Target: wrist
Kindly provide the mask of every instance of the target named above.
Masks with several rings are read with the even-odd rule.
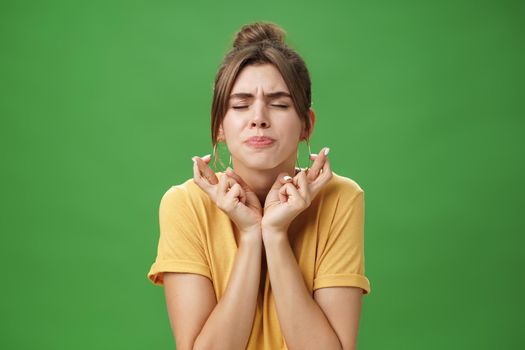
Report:
[[[289,239],[288,238],[287,233],[287,230],[285,229],[280,228],[262,227],[262,233],[261,235],[264,242],[278,242]]]
[[[278,233],[287,232],[290,224],[288,224],[285,226],[277,225],[273,225],[265,223],[263,218],[260,226],[262,234],[273,234]]]
[[[249,243],[254,243],[261,242],[262,240],[261,229],[259,228],[254,227],[254,228],[243,230],[240,233],[240,239],[242,242]]]

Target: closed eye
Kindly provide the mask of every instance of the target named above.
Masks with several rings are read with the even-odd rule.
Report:
[[[271,106],[283,109],[285,109],[289,107],[288,105],[274,104],[271,105]],[[233,109],[238,109],[236,110],[241,109],[248,108],[248,106],[232,106]]]

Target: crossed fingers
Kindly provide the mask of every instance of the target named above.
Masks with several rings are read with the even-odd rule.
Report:
[[[321,189],[332,177],[333,175],[328,157],[329,148],[323,148],[319,154],[311,154],[309,159],[315,160],[311,167],[306,170],[306,178],[313,199]],[[294,177],[293,180],[294,185],[298,186],[299,182],[298,183],[297,177],[300,173]]]

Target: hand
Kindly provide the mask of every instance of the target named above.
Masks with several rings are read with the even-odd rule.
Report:
[[[328,158],[324,151],[329,148],[324,148],[319,155],[312,155],[310,159],[314,159],[314,163],[309,170],[302,169],[293,179],[285,173],[280,173],[267,196],[265,201],[264,214],[261,224],[264,232],[281,233],[286,233],[290,224],[296,216],[309,207],[313,199],[315,198],[322,188],[333,176]]]
[[[332,178],[333,174],[331,170],[330,162],[327,156],[330,148],[325,147],[327,148],[323,148],[319,154],[310,154],[310,159],[314,161],[311,167],[306,169],[306,177],[309,184],[312,195],[312,198],[315,198],[317,194],[326,183]],[[297,176],[295,176],[292,182],[297,186]]]
[[[210,198],[235,224],[241,233],[255,231],[260,232],[262,213],[262,208],[257,196],[246,184],[243,179],[232,171],[229,167],[219,180],[216,175],[208,165],[211,159],[209,155],[202,158],[198,157],[193,157],[194,163],[193,169],[194,173],[194,181]]]

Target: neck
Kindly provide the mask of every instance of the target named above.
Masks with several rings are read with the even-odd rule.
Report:
[[[232,164],[234,172],[242,178],[246,183],[256,194],[263,208],[267,196],[272,186],[277,179],[277,177],[280,173],[284,172],[293,178],[296,173],[295,158],[292,158],[274,168],[267,169],[250,168],[232,158]]]

